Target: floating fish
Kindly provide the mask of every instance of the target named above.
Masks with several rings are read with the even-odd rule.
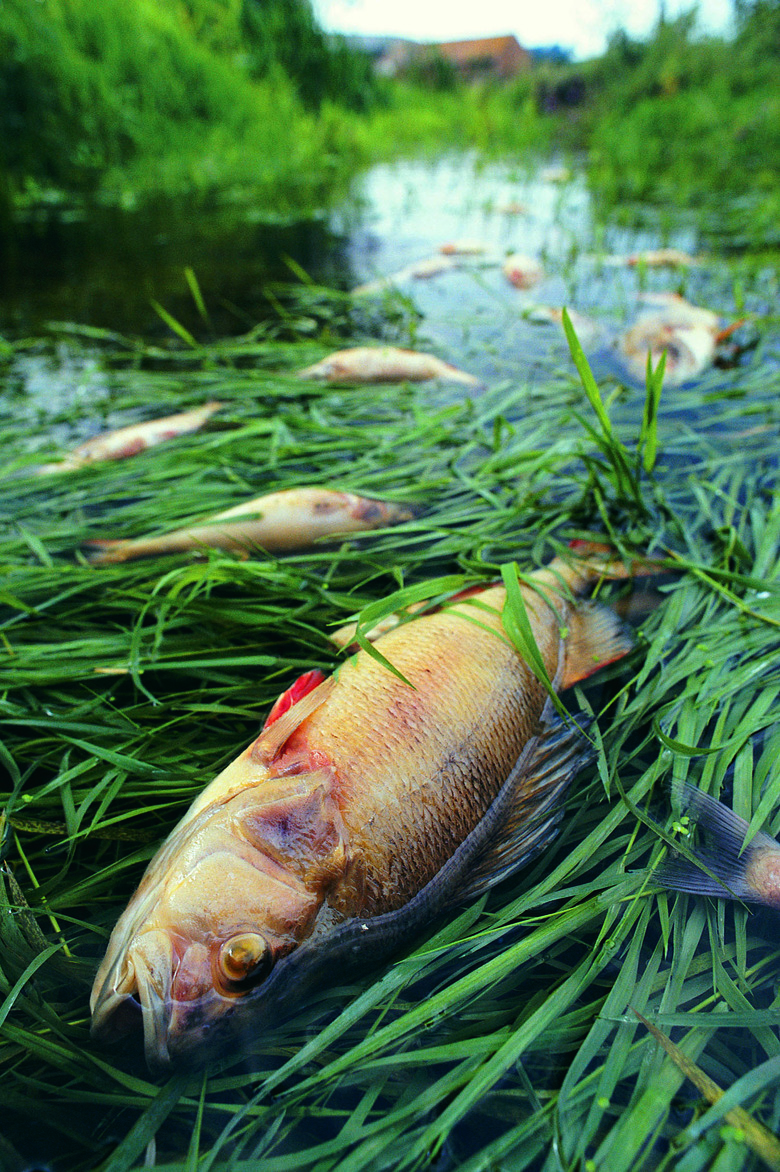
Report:
[[[373,347],[366,346],[337,351],[313,365],[296,373],[298,378],[350,384],[410,382],[440,379],[459,382],[468,385],[479,385],[479,379],[431,355],[391,346]]]
[[[568,167],[561,165],[551,165],[542,169],[538,177],[544,182],[558,184],[566,183],[572,178],[572,172]]]
[[[542,265],[534,258],[520,254],[513,254],[506,258],[503,264],[503,272],[512,285],[518,288],[526,289],[535,286],[544,279],[544,271]]]
[[[224,404],[212,400],[200,407],[178,414],[133,425],[100,435],[83,443],[67,454],[63,461],[38,466],[30,470],[37,475],[72,471],[97,462],[127,458],[165,441],[200,429]]]
[[[214,515],[195,525],[181,528],[165,534],[134,539],[85,541],[92,564],[113,564],[150,556],[212,548],[248,553],[258,549],[274,552],[284,552],[309,546],[320,539],[369,530],[410,519],[414,512],[404,506],[317,487],[304,487],[267,494]]]
[[[442,273],[450,271],[457,267],[456,259],[450,256],[438,255],[417,261],[390,275],[354,287],[350,292],[354,295],[363,295],[374,294],[394,289],[406,281],[413,279],[429,279]]]
[[[519,215],[526,214],[528,210],[527,205],[521,202],[515,200],[511,200],[498,206],[496,210],[499,214],[506,215]]]
[[[423,259],[409,266],[400,276],[406,275],[415,279],[428,279],[441,273],[450,271],[457,267],[453,257],[443,255]]]
[[[681,250],[674,248],[660,248],[658,249],[642,250],[629,254],[591,255],[587,258],[600,264],[613,267],[677,267],[686,268],[703,264],[703,258],[693,256]],[[665,293],[660,296],[670,296]]]
[[[482,255],[488,252],[488,247],[482,242],[475,240],[470,240],[464,239],[444,243],[440,246],[439,251],[446,256],[467,256]]]
[[[623,258],[626,265],[633,267],[639,266],[656,267],[691,267],[702,263],[700,259],[676,248],[661,248],[653,250],[645,250],[630,254]]]
[[[681,854],[669,859],[653,874],[653,878],[664,886],[680,891],[759,903],[780,910],[780,842],[763,831],[758,831],[744,848],[750,824],[723,803],[693,786],[679,783],[674,786],[674,793],[682,812],[690,816],[709,839],[708,846],[697,846],[694,852],[706,868],[706,872]]]
[[[567,313],[574,328],[579,341],[585,347],[590,347],[603,340],[605,333],[604,327],[597,321],[571,308],[567,308]],[[548,322],[553,323],[563,328],[563,309],[542,304],[538,304],[533,306],[528,318],[533,322]]]
[[[691,304],[677,294],[648,294],[642,299],[660,307],[644,315],[618,338],[616,348],[630,375],[638,381],[645,380],[648,352],[655,366],[666,351],[665,384],[676,386],[696,378],[714,362],[719,344],[736,326],[721,330],[717,313]]]
[[[508,639],[502,617],[508,598],[504,586],[489,585],[404,622],[377,638],[376,648],[405,678],[400,678],[362,649],[327,679],[317,670],[302,676],[275,704],[259,737],[204,790],[158,852],[114,930],[92,992],[93,1034],[104,1041],[142,1027],[150,1064],[199,1061],[273,1024],[311,988],[378,963],[444,911],[475,896],[510,875],[554,837],[566,786],[592,750],[576,725],[557,716],[544,686]],[[632,642],[611,610],[571,597],[602,577],[628,577],[633,570],[581,542],[575,555],[529,574],[520,588],[530,627],[553,687],[559,691],[626,654]]]

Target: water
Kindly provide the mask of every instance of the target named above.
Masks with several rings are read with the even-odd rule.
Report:
[[[605,337],[591,347],[599,374],[615,373],[608,340],[636,313],[640,291],[677,290],[714,308],[728,318],[736,311],[729,281],[722,271],[640,270],[603,263],[601,258],[666,245],[695,254],[700,244],[689,218],[663,231],[606,224],[596,215],[583,172],[575,171],[565,183],[551,182],[541,168],[482,162],[472,154],[375,166],[355,181],[351,197],[329,215],[295,223],[260,223],[258,208],[196,209],[164,204],[141,211],[99,208],[91,212],[54,210],[24,220],[0,244],[0,333],[12,338],[47,335],[50,323],[68,321],[153,339],[173,339],[152,302],[160,304],[198,338],[242,333],[275,312],[272,304],[282,282],[295,283],[294,266],[300,266],[316,284],[344,290],[386,278],[439,253],[446,242],[476,240],[486,249],[482,255],[457,258],[457,268],[425,278],[408,275],[387,291],[388,303],[414,304],[423,316],[413,343],[428,347],[487,381],[518,377],[534,385],[569,362],[561,331],[540,321],[534,306],[571,307],[598,318],[605,328]],[[36,398],[60,399],[62,385],[72,383],[69,370],[63,379],[56,353],[18,362],[11,380]],[[512,252],[536,257],[544,266],[544,280],[529,292],[513,288],[501,271],[501,261]],[[209,326],[202,321],[186,281],[185,269],[193,269],[209,312]],[[83,364],[95,362],[87,349]]]

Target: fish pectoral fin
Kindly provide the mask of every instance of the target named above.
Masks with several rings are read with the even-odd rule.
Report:
[[[563,813],[563,797],[573,776],[594,757],[594,748],[581,732],[582,722],[578,725],[559,718],[548,704],[542,729],[528,744],[485,817],[483,834],[492,820],[494,825],[486,836],[485,848],[470,863],[463,882],[454,886],[450,905],[456,905],[475,898],[510,876],[527,863],[550,842],[557,832],[557,825]]]
[[[240,814],[239,819],[242,836],[264,855],[312,890],[326,885],[343,872],[347,862],[346,835],[338,806],[332,795],[335,772],[331,766],[310,772],[272,780],[259,788],[257,799],[262,799],[269,790],[268,798]]]
[[[561,691],[586,678],[608,664],[620,659],[633,649],[634,643],[633,638],[618,615],[611,609],[599,604],[585,602],[573,609],[567,619],[567,633],[565,643],[565,660],[560,678],[556,683]]]
[[[250,751],[252,758],[264,764],[269,764],[281,750],[285,743],[296,729],[327,699],[336,683],[336,676],[330,676],[304,695],[270,725],[265,727],[253,744]]]

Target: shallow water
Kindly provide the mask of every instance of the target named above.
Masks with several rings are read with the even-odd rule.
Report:
[[[258,208],[195,210],[165,204],[143,212],[101,208],[90,213],[56,210],[26,219],[0,245],[0,332],[11,338],[48,335],[49,323],[68,321],[150,339],[174,339],[151,303],[157,301],[199,339],[242,332],[277,313],[271,301],[297,280],[290,267],[300,266],[315,284],[345,290],[385,279],[416,263],[438,255],[441,244],[468,239],[482,243],[484,254],[455,258],[454,268],[426,278],[407,275],[363,304],[420,310],[422,323],[406,341],[428,348],[485,380],[521,379],[532,385],[570,364],[562,331],[537,319],[534,306],[567,306],[598,319],[605,333],[588,347],[598,376],[626,378],[611,350],[611,338],[637,314],[641,292],[676,291],[719,312],[727,322],[743,311],[766,312],[776,293],[776,274],[741,288],[742,304],[736,305],[732,269],[717,257],[701,268],[643,270],[610,264],[608,258],[662,245],[697,254],[701,245],[688,215],[673,230],[667,213],[664,230],[604,223],[594,208],[583,171],[575,171],[565,183],[548,181],[543,167],[481,162],[475,155],[466,155],[378,165],[356,179],[350,198],[337,210],[318,219],[286,224],[258,223]],[[98,411],[103,392],[94,354],[86,344],[79,355],[72,346],[16,359],[10,384],[47,410],[66,407],[70,397],[94,394]],[[501,271],[501,260],[515,252],[539,259],[545,279],[527,292],[513,288]],[[184,276],[187,267],[194,270],[210,317],[208,326],[200,317]]]

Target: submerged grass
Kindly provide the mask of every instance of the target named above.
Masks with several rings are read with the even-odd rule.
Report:
[[[24,1162],[115,1172],[145,1164],[187,1170],[544,1169],[759,1168],[743,1134],[710,1110],[636,1019],[639,1011],[753,1117],[775,1132],[780,1124],[777,949],[760,912],[658,890],[651,872],[681,829],[667,797],[669,782],[691,781],[716,794],[731,789],[736,810],[780,829],[778,622],[780,618],[780,497],[777,490],[778,370],[721,372],[721,382],[659,394],[658,373],[649,371],[647,396],[600,389],[578,356],[584,387],[566,371],[550,370],[543,397],[511,379],[465,400],[423,386],[324,388],[294,381],[290,372],[323,353],[329,338],[291,331],[288,343],[258,337],[170,350],[99,338],[102,428],[219,398],[227,405],[205,430],[121,462],[40,480],[24,470],[83,438],[95,415],[87,402],[51,413],[17,396],[6,399],[0,425],[9,474],[0,484],[3,515],[0,656],[1,757],[10,775],[2,840],[0,1035],[6,1141]],[[636,654],[566,701],[593,714],[598,760],[573,786],[559,837],[524,872],[445,923],[374,977],[324,990],[284,1026],[206,1071],[153,1079],[128,1048],[98,1049],[88,1037],[87,986],[107,936],[155,847],[207,781],[254,736],[272,700],[302,671],[339,662],[327,632],[357,612],[374,621],[388,595],[413,601],[430,578],[445,592],[514,563],[522,573],[545,561],[568,540],[606,535],[624,552],[668,556],[677,569],[641,626]],[[84,539],[160,531],[267,491],[306,482],[333,485],[422,507],[401,527],[287,557],[241,560],[216,551],[197,561],[169,557],[111,567],[92,567],[78,552]],[[746,400],[761,425],[745,427]]]

